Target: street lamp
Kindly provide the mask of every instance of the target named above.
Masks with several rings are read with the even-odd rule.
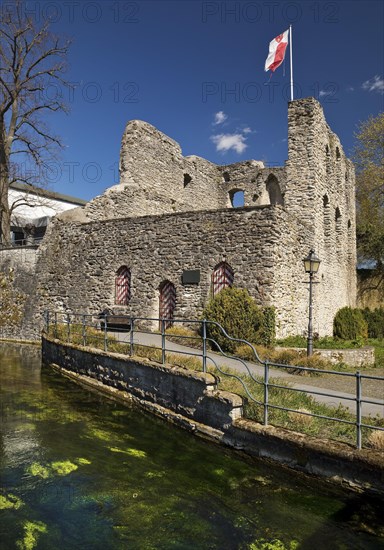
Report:
[[[320,259],[316,256],[314,251],[315,250],[311,249],[307,257],[303,258],[305,272],[309,274],[309,316],[308,327],[307,350],[307,356],[311,356],[313,352],[313,335],[312,318],[313,314],[312,307],[312,293],[313,277],[318,271],[320,263]]]

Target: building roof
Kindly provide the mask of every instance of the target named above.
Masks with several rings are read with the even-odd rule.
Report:
[[[39,196],[59,201],[73,204],[79,206],[84,206],[87,202],[86,200],[67,195],[62,194],[45,189],[36,187],[32,185],[28,185],[24,183],[15,182],[11,184],[10,189],[22,191]]]

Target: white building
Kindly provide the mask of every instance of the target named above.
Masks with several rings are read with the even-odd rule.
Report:
[[[9,204],[12,209],[11,222],[11,232],[12,242],[16,245],[37,244],[43,237],[50,219],[57,214],[86,204],[85,200],[35,187],[21,183],[13,183],[9,190]]]

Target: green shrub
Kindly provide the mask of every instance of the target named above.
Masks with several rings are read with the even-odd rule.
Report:
[[[333,332],[334,336],[346,340],[350,339],[350,340],[362,338],[367,338],[368,334],[368,324],[364,317],[362,310],[357,308],[344,307],[337,312],[333,324]]]
[[[368,338],[384,338],[384,308],[375,308],[373,311],[368,308],[364,308],[363,313],[364,317],[368,325]]]
[[[261,335],[260,332],[263,322],[263,312],[256,304],[249,294],[247,290],[233,287],[223,289],[212,299],[208,303],[203,312],[203,318],[219,323],[231,338],[243,339],[257,344]],[[227,338],[223,333],[220,328],[208,322],[207,327],[207,336],[215,341],[222,350],[228,352],[233,353],[238,343]]]
[[[275,344],[276,332],[276,316],[274,307],[263,307],[262,310],[262,320],[261,325],[257,333],[256,342],[261,345],[267,347],[271,347]]]

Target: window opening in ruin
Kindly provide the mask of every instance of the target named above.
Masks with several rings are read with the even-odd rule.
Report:
[[[188,184],[192,181],[192,177],[187,173],[185,173],[184,176],[184,188],[187,187]]]
[[[230,201],[233,208],[237,208],[244,207],[245,202],[244,195],[244,190],[234,189],[229,192]]]
[[[325,238],[329,238],[331,234],[331,211],[330,206],[329,199],[327,195],[323,195],[323,222],[324,232]]]
[[[166,320],[164,324],[165,325],[165,329],[170,328],[173,324],[174,312],[176,305],[176,289],[173,283],[167,280],[161,283],[159,287],[160,294],[159,299],[159,318]],[[160,330],[161,328],[161,322],[160,324]]]
[[[327,157],[329,154],[329,147],[327,144],[325,150],[326,152]]]
[[[230,176],[228,172],[226,171],[224,172],[223,173],[223,177],[225,182],[229,182],[230,180]]]
[[[284,200],[281,191],[280,186],[276,177],[272,173],[268,178],[266,182],[266,187],[269,197],[270,205],[274,205],[278,204],[284,206]]]
[[[234,272],[232,268],[226,261],[221,261],[215,268],[212,274],[212,292],[213,296],[217,295],[222,289],[233,286],[234,276]]]
[[[340,234],[342,230],[342,218],[341,213],[339,207],[336,207],[335,214],[335,226],[337,235],[341,235]]]
[[[340,152],[339,147],[336,147],[336,158],[339,159],[341,158],[341,156]]]
[[[350,218],[347,223],[348,230],[349,229],[351,229],[351,224],[352,226]]]
[[[128,305],[131,297],[131,272],[127,266],[121,266],[116,273],[115,282],[115,305]]]

